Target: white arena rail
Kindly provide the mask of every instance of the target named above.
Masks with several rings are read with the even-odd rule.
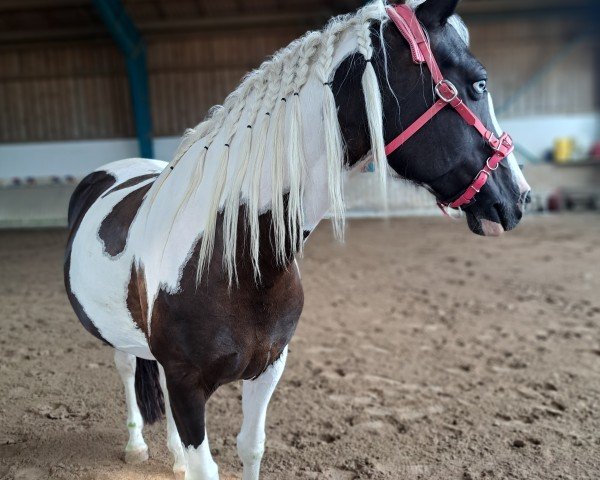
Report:
[[[70,197],[78,181],[72,177],[47,177],[33,178],[29,177],[0,181],[0,228],[60,227],[67,226],[67,210]]]
[[[69,199],[79,180],[72,177],[32,177],[0,180],[0,228],[63,227],[67,225],[67,212]],[[422,189],[418,189],[404,181],[389,179],[387,199],[383,198],[379,188],[379,180],[374,173],[358,173],[351,176],[345,184],[345,195],[348,218],[363,218],[393,216],[406,216],[439,215],[439,211],[431,194]]]

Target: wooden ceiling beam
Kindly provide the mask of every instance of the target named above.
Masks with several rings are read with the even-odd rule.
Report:
[[[328,10],[318,10],[308,13],[284,13],[262,14],[258,15],[254,14],[231,16],[170,19],[163,21],[146,21],[138,22],[138,26],[142,33],[174,33],[192,30],[195,31],[208,31],[232,29],[238,28],[269,27],[274,27],[294,25],[308,25],[313,26],[322,24],[324,20],[329,18],[332,13]]]
[[[0,31],[0,45],[46,41],[68,40],[98,38],[109,38],[105,28],[101,25],[94,27],[78,27],[64,28],[10,31]]]
[[[308,13],[301,13],[287,14],[281,13],[258,15],[246,15],[215,17],[202,17],[182,19],[170,18],[153,21],[135,22],[142,34],[153,34],[195,32],[208,32],[217,30],[226,31],[230,29],[237,29],[263,27],[300,26],[304,28],[312,28],[322,25],[331,15],[330,10],[319,10]],[[102,25],[93,26],[52,29],[22,30],[16,31],[0,31],[0,45],[15,43],[27,43],[43,41],[56,41],[108,37]]]
[[[0,12],[15,11],[40,10],[59,9],[63,8],[80,7],[82,6],[91,7],[89,0],[2,0],[0,3]]]
[[[594,4],[594,0],[570,0],[567,2],[564,0],[530,0],[526,1],[518,0],[472,0],[459,3],[458,11],[462,15],[486,14],[493,15],[491,14],[530,12],[535,11],[542,12],[554,9],[574,9],[590,7]]]

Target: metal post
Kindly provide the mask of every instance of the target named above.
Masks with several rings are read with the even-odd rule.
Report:
[[[125,57],[128,76],[137,137],[139,146],[140,156],[153,159],[152,123],[146,55],[146,46],[132,19],[127,14],[120,0],[93,0],[96,9],[117,44]]]

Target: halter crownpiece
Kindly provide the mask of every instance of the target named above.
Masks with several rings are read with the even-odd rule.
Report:
[[[417,18],[413,10],[407,5],[386,6],[387,13],[409,45],[414,63],[427,65],[435,83],[435,90],[438,100],[420,117],[385,147],[385,152],[388,156],[397,150],[421,129],[434,117],[447,106],[451,106],[465,121],[469,125],[477,130],[494,152],[469,186],[456,200],[437,203],[443,210],[448,207],[456,209],[469,204],[480,191],[503,160],[514,151],[514,145],[511,137],[506,132],[499,138],[483,124],[477,115],[470,110],[459,96],[457,88],[448,80],[444,78],[435,59],[426,33]]]

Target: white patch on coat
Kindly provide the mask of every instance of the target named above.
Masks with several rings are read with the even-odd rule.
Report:
[[[98,234],[101,223],[117,203],[140,186],[136,185],[110,193],[104,198],[100,197],[87,211],[72,242],[70,269],[69,273],[71,289],[88,316],[105,339],[117,349],[145,359],[154,359],[148,347],[144,333],[137,327],[127,307],[126,300],[132,265],[139,246],[144,240],[133,236],[131,230],[124,251],[116,257],[112,257],[104,252],[104,245]],[[96,171],[106,171],[118,180],[112,188],[132,178],[143,175],[160,172],[167,163],[152,160],[140,159],[128,159],[107,164]],[[139,221],[139,214],[133,222]]]
[[[514,153],[511,153],[506,160],[510,168],[514,180],[519,189],[520,194],[531,191],[531,189],[524,176]],[[504,133],[500,126],[496,116],[493,102],[491,94],[488,91],[488,96],[489,110],[490,114],[496,134],[498,137]]]

